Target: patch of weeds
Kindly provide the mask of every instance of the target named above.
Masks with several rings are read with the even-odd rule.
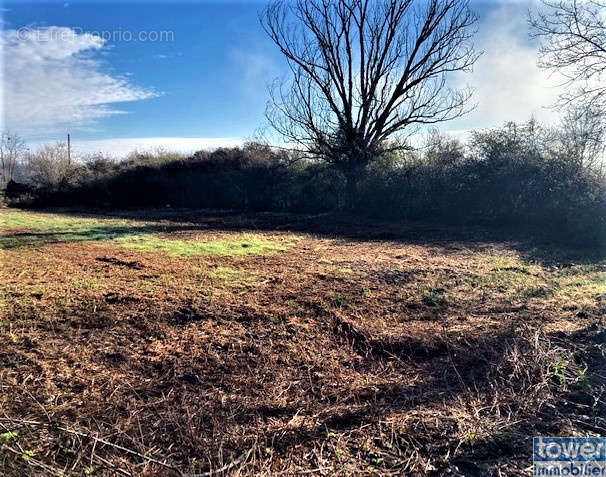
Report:
[[[444,295],[444,290],[440,288],[436,289],[427,289],[423,290],[422,296],[422,300],[425,305],[432,307],[438,307],[443,306],[446,302]]]
[[[468,284],[473,288],[484,288],[495,289],[502,293],[511,294],[517,287],[524,286],[529,286],[536,281],[536,277],[541,275],[542,271],[541,267],[533,265],[526,264],[514,257],[499,257],[489,256],[483,259],[487,264],[487,271],[477,276]]]
[[[365,298],[369,298],[373,296],[372,292],[373,291],[367,288],[363,287],[362,286],[359,293],[361,297]]]
[[[7,431],[9,432],[0,433],[0,442],[7,444],[18,437],[18,432],[14,431]]]
[[[344,306],[347,302],[347,298],[342,295],[337,295],[333,297],[331,301],[331,305],[336,308],[340,308]]]
[[[34,452],[31,450],[25,450],[20,456],[21,459],[25,461],[27,461],[32,457],[34,456]]]
[[[323,242],[321,243],[313,246],[312,250],[315,252],[321,252],[326,250],[330,241],[325,240],[320,242]],[[333,262],[329,259],[325,258],[321,258],[320,260],[326,260],[328,264]]]
[[[397,300],[409,303],[415,302],[416,304],[417,296],[417,292],[410,289],[406,289],[397,294]]]
[[[43,286],[35,285],[33,286],[27,287],[27,293],[31,296],[37,299],[41,299],[45,292],[45,288]]]
[[[228,267],[224,267],[220,266],[213,270],[208,274],[213,281],[219,281],[229,286],[239,288],[244,288],[252,286],[255,282],[254,277],[248,274],[243,271]]]
[[[569,306],[574,306],[577,308],[594,307],[595,303],[595,298],[606,293],[606,272],[602,271],[605,264],[601,263],[590,266],[584,265],[574,265],[555,270],[551,275],[554,280],[554,286],[555,294],[563,301],[567,301]]]
[[[554,296],[555,293],[554,290],[543,286],[533,286],[524,288],[520,291],[519,296],[523,299],[527,300],[537,298],[548,298]]]
[[[95,290],[99,290],[105,288],[105,285],[94,278],[90,277],[74,277],[69,280],[68,286],[70,290],[74,291]]]
[[[558,283],[561,288],[564,295],[572,296],[581,295],[597,295],[606,293],[606,272],[586,273],[581,273],[580,271],[574,275],[568,274],[558,277]]]
[[[567,362],[562,357],[554,364],[550,365],[547,371],[547,377],[552,380],[555,384],[561,385],[565,384],[566,378],[565,374],[567,367]]]
[[[513,259],[501,258],[497,258],[492,261],[492,272],[510,272],[527,275],[531,275],[530,267],[518,260]]]

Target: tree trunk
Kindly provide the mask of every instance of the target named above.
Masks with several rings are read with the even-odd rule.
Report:
[[[359,183],[363,176],[363,168],[353,168],[342,171],[346,179],[345,190],[345,201],[343,209],[350,211],[355,210],[359,203]]]
[[[358,186],[357,182],[353,176],[346,176],[346,182],[345,197],[344,210],[354,210],[357,199],[357,192]]]

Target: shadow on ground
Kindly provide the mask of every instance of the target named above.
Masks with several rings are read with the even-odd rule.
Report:
[[[88,227],[83,226],[73,230],[63,231],[59,230],[41,231],[22,231],[3,233],[0,236],[0,249],[12,249],[31,246],[36,246],[61,242],[77,242],[100,241],[114,240],[127,237],[134,237],[145,234],[191,231],[199,230],[198,226],[172,225],[96,225]]]
[[[489,243],[501,243],[518,251],[524,260],[549,266],[565,266],[571,263],[597,263],[606,259],[606,246],[588,248],[582,239],[567,242],[557,241],[536,231],[530,231],[522,224],[499,228],[491,228],[474,225],[465,226],[418,222],[399,222],[369,219],[338,213],[330,213],[311,215],[284,213],[245,212],[220,210],[180,209],[165,208],[161,209],[109,210],[105,209],[71,209],[44,210],[48,212],[77,218],[122,219],[145,221],[162,221],[161,225],[138,227],[97,230],[101,234],[127,234],[184,231],[290,232],[311,234],[316,236],[354,241],[384,241],[441,247],[441,253],[448,253],[449,249],[457,251],[463,246],[478,249]],[[94,240],[99,240],[93,231]]]

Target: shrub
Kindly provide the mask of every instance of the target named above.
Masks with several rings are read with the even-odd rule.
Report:
[[[504,128],[474,132],[466,145],[435,133],[431,133],[426,147],[420,150],[386,154],[372,164],[358,188],[357,213],[397,220],[419,219],[459,224],[478,224],[540,230],[561,238],[582,243],[604,243],[606,236],[606,185],[603,176],[596,168],[585,166],[596,161],[579,160],[577,149],[563,146],[568,139],[562,131],[543,128],[532,121],[525,125],[508,124]],[[37,205],[107,205],[117,207],[174,206],[253,210],[320,212],[338,209],[343,205],[345,182],[343,175],[329,165],[300,157],[296,154],[273,149],[265,145],[250,143],[240,147],[203,151],[187,156],[161,150],[133,153],[121,164],[103,156],[91,156],[76,166],[65,163],[63,146],[46,147],[32,157],[30,182],[36,186]]]

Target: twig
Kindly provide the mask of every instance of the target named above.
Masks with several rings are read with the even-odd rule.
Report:
[[[231,462],[216,470],[211,470],[203,473],[189,474],[180,474],[184,477],[212,477],[213,475],[217,475],[231,469],[242,462],[248,460],[254,448],[252,448],[235,460]]]
[[[106,440],[81,431],[74,430],[60,426],[56,426],[55,428],[64,432],[93,440],[95,448],[98,442],[100,443],[138,457],[147,461],[170,469],[178,473],[181,477],[183,474],[179,469],[172,465],[153,458]],[[40,426],[49,427],[49,424],[37,421],[21,421],[17,419],[7,418],[0,418],[0,420],[4,421],[20,423],[26,422],[27,424]]]
[[[183,475],[181,471],[177,468],[172,465],[158,460],[140,453],[131,449],[115,444],[103,439],[98,437],[94,437],[89,434],[79,431],[73,430],[59,426],[56,428],[65,432],[95,440],[95,446],[97,442],[104,444],[122,451],[139,457],[150,462],[170,469],[176,472],[180,475]]]
[[[469,392],[470,390],[466,383],[465,383],[456,366],[453,358],[448,337],[445,335],[443,339],[445,343],[450,363],[455,372],[459,382],[463,390]]]
[[[42,462],[32,457],[22,458],[23,462],[27,464],[32,466],[39,467],[52,474],[52,475],[61,476],[65,474],[62,471],[57,469]],[[22,457],[24,454],[24,452],[13,448],[5,443],[2,448],[11,452],[18,456]]]

